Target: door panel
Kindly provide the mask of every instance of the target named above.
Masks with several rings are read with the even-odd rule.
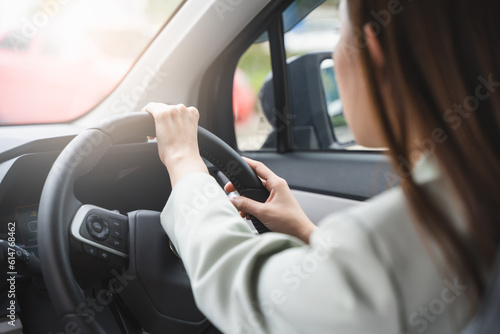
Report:
[[[365,205],[364,202],[346,199],[338,197],[318,194],[296,190],[292,190],[293,194],[306,214],[313,223],[317,225],[325,217],[330,214],[335,213],[354,206]]]
[[[383,154],[379,152],[374,153],[358,152],[297,152],[284,154],[259,152],[244,152],[244,156],[263,162],[277,174],[287,180],[291,189],[337,197],[343,199],[362,201],[372,197],[388,189],[388,184],[386,177],[391,170],[389,159]]]

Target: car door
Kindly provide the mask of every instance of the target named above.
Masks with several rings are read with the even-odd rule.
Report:
[[[201,123],[222,138],[243,155],[263,162],[277,174],[286,179],[295,196],[312,221],[317,223],[326,215],[351,206],[357,205],[394,185],[398,180],[391,171],[389,160],[381,150],[367,149],[356,145],[343,116],[341,102],[335,82],[334,65],[331,59],[331,50],[338,38],[338,1],[332,0],[320,1],[291,1],[269,4],[222,53],[207,72],[201,90],[200,107],[210,112],[202,115]],[[241,97],[233,94],[233,77],[238,77],[238,86],[244,80],[256,99],[251,116],[238,114],[238,110],[233,110],[233,98],[238,101]]]

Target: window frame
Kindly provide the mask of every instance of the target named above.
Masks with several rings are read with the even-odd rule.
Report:
[[[264,8],[235,38],[213,63],[202,78],[199,99],[199,107],[209,112],[201,112],[199,124],[211,131],[227,143],[238,152],[249,154],[274,152],[283,154],[295,152],[300,153],[332,153],[355,154],[361,153],[372,154],[383,154],[383,151],[364,149],[349,150],[340,145],[335,148],[323,148],[311,150],[294,148],[291,135],[293,129],[290,106],[290,93],[288,83],[288,69],[285,65],[287,61],[282,20],[282,14],[295,0],[287,0],[282,2],[273,1]],[[272,67],[275,108],[280,113],[276,118],[275,129],[284,129],[277,132],[277,145],[274,150],[240,150],[237,144],[233,110],[233,85],[234,75],[240,58],[253,43],[266,31],[269,35],[270,54]],[[282,31],[281,36],[273,35]],[[277,99],[277,91],[281,93]],[[334,130],[332,135],[336,141]],[[277,69],[279,74],[275,75]]]
[[[233,97],[232,93],[234,76],[239,60],[244,53],[264,32],[268,31],[276,16],[280,16],[283,12],[295,0],[286,0],[284,1],[272,1],[245,27],[212,64],[207,70],[201,81],[201,87],[198,99],[198,105],[200,109],[204,109],[208,111],[200,113],[200,117],[199,124],[218,136],[234,149],[241,153],[237,145],[234,123],[233,106]]]
[[[282,17],[282,12],[275,16],[268,30],[273,78],[273,87],[275,119],[275,127],[277,143],[277,153],[284,153],[293,151],[292,142],[292,134],[293,126],[291,122],[292,119],[290,91],[288,83],[289,81],[288,75],[287,58],[284,36],[285,35]]]

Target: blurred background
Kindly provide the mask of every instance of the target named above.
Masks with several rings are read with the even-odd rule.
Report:
[[[0,0],[0,124],[48,123],[69,121],[87,112],[95,106],[115,88],[156,35],[182,2],[182,0],[23,0],[18,1]]]

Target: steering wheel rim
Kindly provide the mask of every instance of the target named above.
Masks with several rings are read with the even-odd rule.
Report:
[[[144,111],[135,113],[119,115],[106,120],[97,127],[85,130],[72,140],[57,158],[48,176],[43,189],[39,209],[39,250],[42,272],[50,295],[57,313],[65,325],[77,326],[85,333],[105,333],[97,321],[85,322],[78,310],[78,306],[85,302],[85,298],[75,279],[71,266],[69,250],[69,231],[71,221],[82,204],[73,195],[73,183],[79,178],[89,173],[97,164],[112,145],[136,140],[143,141],[148,136],[155,136],[155,124],[152,116]],[[267,200],[269,193],[251,167],[228,145],[220,139],[199,126],[198,135],[200,154],[222,172],[233,184],[240,195],[262,202]],[[251,217],[253,223],[259,233],[264,233],[269,231],[257,218]]]

